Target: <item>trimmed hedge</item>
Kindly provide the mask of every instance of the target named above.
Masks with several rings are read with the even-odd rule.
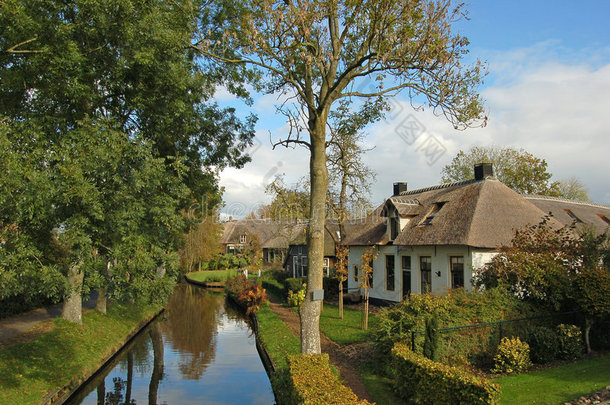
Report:
[[[365,400],[359,400],[352,390],[341,383],[336,375],[332,374],[327,353],[319,355],[295,355],[289,356],[289,363],[290,381],[292,390],[291,395],[291,403],[296,404],[305,404],[312,405],[316,404],[325,405],[339,405],[358,404],[365,405],[370,403]]]
[[[393,373],[393,383],[395,392],[405,400],[425,404],[497,404],[499,399],[500,389],[498,385],[481,378],[472,375],[461,369],[433,361],[411,351],[409,347],[398,342],[392,349]]]

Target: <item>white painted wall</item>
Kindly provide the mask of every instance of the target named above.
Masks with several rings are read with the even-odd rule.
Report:
[[[427,256],[431,257],[432,271],[432,293],[438,295],[446,294],[451,286],[450,256],[464,256],[464,284],[466,289],[472,289],[472,278],[473,270],[481,267],[497,254],[496,252],[473,250],[467,246],[457,245],[451,246],[382,246],[378,248],[379,255],[373,266],[373,287],[370,291],[370,297],[396,302],[400,301],[404,295],[402,283],[402,256],[411,256],[411,283],[412,293],[421,293],[420,266],[420,256]],[[359,281],[354,280],[354,265],[361,266],[361,257],[367,247],[355,246],[350,247],[348,259],[349,267],[348,288],[352,290],[358,287]],[[386,290],[386,255],[395,255],[395,272],[394,291]]]

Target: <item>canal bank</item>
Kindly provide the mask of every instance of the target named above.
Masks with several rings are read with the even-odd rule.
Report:
[[[165,312],[134,338],[134,343],[118,355],[114,364],[100,371],[96,378],[81,387],[66,404],[93,404],[116,401],[123,402],[134,400],[138,403],[235,403],[271,404],[275,402],[270,383],[258,353],[252,327],[238,309],[226,302],[224,294],[212,292],[188,285],[179,285],[169,300]]]

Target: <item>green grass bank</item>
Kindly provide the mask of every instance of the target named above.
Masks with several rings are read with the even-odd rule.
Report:
[[[55,319],[51,330],[25,343],[19,343],[0,350],[0,404],[41,404],[46,398],[69,391],[93,373],[109,358],[121,348],[132,334],[138,330],[163,309],[161,305],[139,306],[135,305],[125,306],[115,304],[109,308],[106,315],[92,310],[84,315],[82,326],[70,323],[62,319]]]

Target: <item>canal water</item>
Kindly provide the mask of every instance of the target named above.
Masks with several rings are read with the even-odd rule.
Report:
[[[66,404],[105,404],[109,405],[136,404],[274,404],[274,398],[268,377],[256,349],[254,333],[245,318],[225,299],[224,294],[189,285],[179,285],[170,298],[165,313],[140,333],[124,351],[89,383],[83,386]]]

